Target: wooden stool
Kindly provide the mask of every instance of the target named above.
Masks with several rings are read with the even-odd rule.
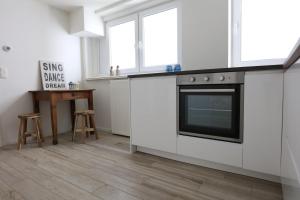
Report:
[[[89,138],[90,132],[94,132],[97,141],[98,137],[95,126],[95,121],[94,117],[95,113],[93,110],[85,110],[83,111],[76,111],[75,113],[74,130],[72,138],[73,143],[77,132],[81,133],[81,140],[85,134],[87,138],[88,136]],[[78,127],[79,120],[81,117],[81,126]]]
[[[44,141],[44,139],[41,130],[40,114],[38,113],[31,113],[27,114],[19,115],[18,117],[20,120],[19,132],[18,137],[17,145],[17,149],[20,150],[22,145],[26,144],[26,140],[28,136],[29,137],[36,136],[38,145],[40,146],[42,145],[42,141]],[[34,131],[27,131],[27,123],[29,119],[31,119],[33,123],[33,125]]]

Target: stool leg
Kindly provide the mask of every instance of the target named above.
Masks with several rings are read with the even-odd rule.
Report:
[[[86,121],[86,127],[89,128],[90,128],[90,122],[89,115],[85,115]],[[86,137],[89,137],[90,136],[90,132],[88,130],[86,133]]]
[[[95,116],[93,115],[91,115],[91,118],[93,127],[92,128],[94,129],[94,133],[97,141],[99,139],[98,136],[97,129],[96,131],[95,124]]]
[[[39,131],[41,140],[43,143],[45,141],[44,138],[42,131],[41,121],[40,118],[37,119]]]
[[[78,122],[78,116],[76,113],[74,123],[74,128],[72,137],[72,141],[73,143],[76,135],[76,131]]]
[[[81,132],[82,130],[81,138],[81,142],[84,143],[84,136],[86,132],[86,131],[85,116],[83,115],[81,115],[81,120],[82,118],[81,123],[82,123],[81,126]]]
[[[22,139],[23,141],[23,134],[22,133],[24,129],[24,124],[23,119],[20,119],[19,131],[18,135],[17,148],[19,151],[21,148],[21,146],[23,142]]]
[[[42,146],[40,132],[39,128],[38,121],[37,119],[34,119],[34,124],[37,140],[38,146],[41,147]]]
[[[27,142],[26,131],[27,133],[27,119],[26,118],[21,120],[23,120],[23,144],[25,145]]]

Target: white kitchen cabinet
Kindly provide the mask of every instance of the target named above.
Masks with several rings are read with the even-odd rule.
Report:
[[[282,71],[265,71],[263,72],[247,72],[245,77],[244,116],[244,133],[243,156],[243,168],[255,171],[280,176],[281,142],[282,116],[283,83],[283,75]]]
[[[176,76],[171,76],[169,77],[159,77],[137,78],[131,80],[131,130],[132,144],[153,149],[167,152],[176,153],[176,139],[177,135],[176,130]]]
[[[242,144],[233,143],[227,142],[208,139],[185,136],[179,135],[178,138],[178,145],[177,143],[178,154],[191,157],[223,164],[239,167],[242,167],[242,155],[243,149]]]
[[[130,95],[129,82],[128,78],[123,80],[111,80],[110,82],[111,104],[111,121],[112,133],[127,136],[131,135],[130,134]]]

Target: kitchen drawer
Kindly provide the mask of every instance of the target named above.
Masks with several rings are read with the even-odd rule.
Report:
[[[179,135],[177,142],[177,153],[181,155],[187,156],[200,159],[214,162],[229,165],[238,167],[242,167],[242,157],[243,149],[242,144],[220,141],[208,139],[194,137],[184,136]]]
[[[83,92],[71,92],[69,93],[63,93],[62,95],[62,99],[65,100],[76,99],[83,98],[87,98],[88,96],[88,94]]]

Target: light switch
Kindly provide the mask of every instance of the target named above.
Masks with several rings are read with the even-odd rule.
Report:
[[[7,79],[8,77],[8,72],[7,68],[4,67],[0,67],[0,79]]]

